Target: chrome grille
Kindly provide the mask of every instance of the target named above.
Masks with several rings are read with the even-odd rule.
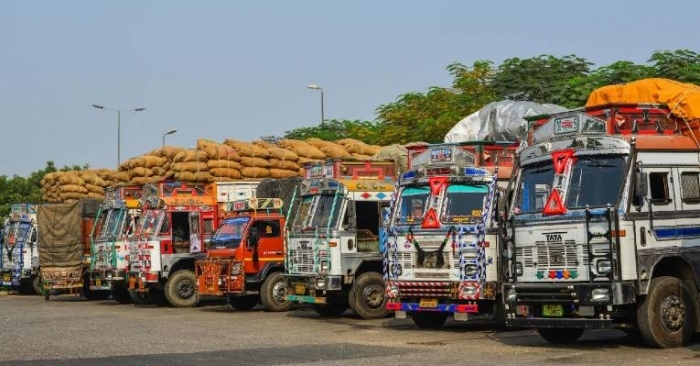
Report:
[[[581,247],[577,245],[574,240],[566,240],[562,241],[539,241],[535,242],[537,257],[536,267],[542,269],[560,269],[575,268],[582,264],[579,259],[582,255]]]
[[[294,249],[289,251],[290,257],[289,259],[291,267],[291,271],[294,272],[295,271],[299,273],[312,273],[314,266],[314,256],[313,249]]]

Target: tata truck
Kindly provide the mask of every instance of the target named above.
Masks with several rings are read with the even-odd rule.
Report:
[[[28,203],[12,204],[9,215],[5,222],[0,239],[0,279],[3,287],[18,291],[23,294],[43,294],[41,286],[41,276],[39,270],[39,258],[36,227],[37,219],[36,211],[37,205]]]

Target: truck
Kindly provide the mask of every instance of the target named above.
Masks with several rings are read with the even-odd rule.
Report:
[[[364,161],[328,160],[323,162],[308,164],[305,168],[303,180],[296,191],[294,209],[287,221],[285,241],[285,279],[287,286],[286,299],[293,302],[310,304],[317,313],[323,316],[339,316],[349,308],[359,317],[365,319],[381,318],[387,316],[383,264],[383,257],[379,247],[379,230],[382,224],[384,211],[388,207],[393,194],[395,182],[395,161]]]
[[[261,302],[266,309],[273,311],[286,311],[292,303],[284,299],[286,292],[286,284],[282,275],[284,270],[283,241],[283,229],[285,225],[285,217],[282,212],[283,202],[281,198],[251,198],[246,200],[239,200],[226,203],[226,217],[221,223],[213,237],[206,258],[196,261],[195,265],[198,289],[198,295],[204,297],[224,297],[233,308],[241,310],[249,310]]]
[[[616,329],[639,334],[651,346],[665,348],[678,347],[688,344],[694,332],[700,329],[700,298],[698,287],[700,276],[700,225],[700,149],[697,138],[698,120],[685,120],[664,104],[609,104],[586,107],[541,117],[533,122],[529,141],[519,152],[508,191],[509,205],[500,218],[504,258],[508,261],[503,288],[507,327],[533,328],[550,343],[569,343],[578,340],[586,329]]]
[[[10,213],[3,226],[3,230],[0,234],[0,273],[1,287],[17,290],[23,294],[42,294],[41,283],[41,277],[39,271],[39,264],[36,225],[36,204],[28,203],[11,204]]]
[[[458,321],[466,321],[471,318],[493,320],[503,316],[500,294],[501,278],[496,208],[509,179],[517,146],[514,142],[465,142],[459,143],[408,146],[409,170],[399,176],[397,187],[383,231],[383,247],[386,261],[385,278],[387,285],[387,310],[394,311],[396,318],[406,318],[408,314],[419,328],[439,329],[451,315]]]
[[[38,205],[37,212],[37,232],[40,272],[45,300],[49,300],[50,293],[56,295],[68,293],[77,295],[81,294],[89,300],[104,300],[110,296],[110,292],[102,290],[94,291],[90,290],[90,276],[89,272],[91,255],[91,235],[95,219],[103,200],[88,198],[81,198],[71,202],[51,203],[43,203]]]
[[[110,291],[113,300],[123,304],[131,303],[132,301],[127,289],[126,279],[128,250],[127,245],[127,240],[134,232],[141,214],[140,199],[144,188],[140,185],[121,185],[106,188],[105,193],[105,200],[98,211],[92,233],[90,272],[90,289],[94,291]]]
[[[151,301],[176,307],[193,307],[198,303],[197,282],[195,271],[195,260],[205,258],[208,244],[219,224],[222,203],[219,198],[228,199],[231,195],[244,196],[253,192],[258,183],[249,181],[203,184],[165,180],[154,184],[145,184],[142,199],[143,214],[134,234],[129,240],[128,277],[129,293],[135,303]]]

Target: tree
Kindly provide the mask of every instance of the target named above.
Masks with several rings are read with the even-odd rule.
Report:
[[[652,67],[654,71],[654,76],[676,80],[682,82],[700,85],[700,55],[693,51],[684,49],[673,51],[655,51],[648,61],[652,63]]]

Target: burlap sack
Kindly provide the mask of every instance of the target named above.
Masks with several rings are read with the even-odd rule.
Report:
[[[200,150],[203,150],[206,146],[211,145],[218,145],[219,143],[215,141],[208,139],[204,138],[200,138],[196,140],[196,148]]]
[[[207,153],[201,150],[191,149],[186,149],[176,154],[172,160],[174,162],[181,162],[200,161],[205,162],[209,159]]]
[[[298,160],[299,156],[292,151],[280,147],[268,142],[259,140],[253,142],[254,145],[259,146],[267,150],[270,158],[274,158],[274,159],[294,161]]]
[[[142,167],[133,167],[129,172],[129,178],[138,177],[149,177],[154,175],[153,171],[150,169]]]
[[[185,182],[208,182],[212,175],[207,171],[192,172],[188,171],[182,171],[180,172],[175,172],[175,179]]]
[[[272,168],[270,169],[269,170],[269,174],[270,178],[279,179],[289,178],[292,177],[299,176],[298,168],[297,170],[292,170],[278,169]]]
[[[150,169],[153,172],[154,176],[165,176],[168,171],[168,170],[162,167],[154,167]]]
[[[260,158],[251,157],[247,157],[243,156],[240,162],[241,166],[246,167],[253,167],[266,168],[270,166],[270,162],[267,160]]]
[[[240,163],[236,161],[226,160],[212,160],[210,159],[206,164],[209,169],[221,168],[234,169],[238,170],[242,167]]]
[[[281,169],[298,171],[299,167],[299,166],[296,162],[292,161],[282,160],[271,158],[269,159],[270,167],[270,168]]]
[[[104,200],[105,198],[105,197],[104,193],[100,194],[100,193],[89,192],[86,197],[93,198],[101,200]]]
[[[320,150],[312,145],[304,141],[288,139],[281,139],[278,145],[283,148],[290,150],[297,154],[300,158],[302,157],[314,159],[323,159],[327,156]]]
[[[130,179],[129,184],[138,185],[142,185],[146,184],[151,183],[152,179],[152,177],[134,177]]]
[[[211,159],[218,160],[225,160],[238,161],[240,160],[240,156],[234,148],[221,144],[211,144],[204,147],[203,152],[204,150],[211,161]]]
[[[167,158],[150,155],[145,155],[141,157],[141,158],[143,162],[143,166],[146,168],[161,167],[167,162]]]
[[[242,177],[241,173],[239,169],[221,168],[213,168],[209,170],[210,175],[215,178],[220,178],[239,179]]]
[[[67,192],[63,192],[65,193],[61,193],[57,201],[58,202],[68,201],[72,199],[78,199],[87,197],[87,193]],[[101,198],[104,199],[104,197]]]
[[[62,193],[78,193],[87,194],[88,190],[85,186],[81,185],[71,184],[64,184],[60,186],[60,189]]]
[[[86,172],[81,172],[81,177],[86,184],[91,184],[102,187],[106,187],[106,183],[96,172],[92,171],[84,171]]]
[[[116,172],[114,175],[114,179],[118,181],[118,182],[125,183],[129,181],[129,176],[128,172],[124,171],[119,171],[121,172]]]
[[[99,194],[104,195],[105,192],[103,187],[96,185],[88,183],[86,183],[85,187],[88,191],[88,193],[95,193]]]
[[[241,175],[246,178],[265,178],[269,177],[269,169],[265,168],[255,167],[243,167],[241,170]]]
[[[372,160],[372,157],[373,156],[354,153],[351,155],[353,159],[363,161]]]
[[[209,169],[206,162],[196,161],[187,161],[189,162],[176,163],[172,170],[177,171],[186,171],[193,172],[206,171]]]
[[[81,177],[77,174],[73,172],[60,172],[57,177],[57,181],[61,184],[67,184],[84,185],[85,183]]]
[[[305,164],[322,162],[325,160],[313,159],[312,159],[300,157],[298,161],[297,162],[301,169],[302,168],[303,168]]]
[[[269,155],[267,151],[263,148],[259,146],[255,145],[251,143],[239,141],[231,139],[225,139],[224,144],[233,148],[234,148],[241,157],[250,157],[267,158]]]
[[[185,149],[181,147],[169,146],[165,146],[165,147],[153,149],[144,155],[149,155],[166,158],[168,160],[173,160],[174,156]]]

